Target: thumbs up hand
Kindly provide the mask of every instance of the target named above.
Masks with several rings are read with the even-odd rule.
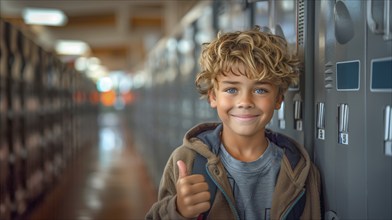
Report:
[[[204,176],[199,174],[192,175],[188,175],[187,169],[185,163],[180,160],[177,163],[179,171],[179,177],[177,183],[176,182],[177,198],[176,203],[178,212],[184,217],[189,218],[193,218],[197,217],[202,213],[210,209],[210,194],[208,190],[208,185],[205,181]]]

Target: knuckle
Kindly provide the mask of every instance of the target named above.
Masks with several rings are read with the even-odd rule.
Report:
[[[183,190],[184,195],[189,195],[191,193],[191,189],[188,187],[184,187]]]
[[[187,206],[185,212],[186,210],[187,215],[190,216],[194,215],[194,211],[195,211],[193,207],[189,206]]]
[[[183,178],[179,179],[178,178],[177,184],[182,185],[186,183],[186,180]]]
[[[189,188],[187,187],[184,187],[180,188],[180,194],[183,195],[187,195],[189,192]]]
[[[192,200],[188,197],[186,197],[183,199],[185,206],[186,204],[188,208],[192,203]]]

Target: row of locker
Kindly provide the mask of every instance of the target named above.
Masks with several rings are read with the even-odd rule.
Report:
[[[268,28],[272,32],[285,38],[292,52],[297,54],[303,63],[299,86],[290,87],[280,111],[276,111],[269,126],[272,129],[290,136],[306,147],[322,175],[324,214],[325,219],[392,219],[392,213],[392,131],[392,45],[391,34],[392,20],[390,12],[392,6],[389,1],[377,1],[323,0],[319,1],[289,0],[273,1],[241,0],[201,2],[190,12],[172,35],[162,40],[150,54],[143,71],[138,77],[144,79],[144,87],[137,90],[138,98],[133,110],[135,114],[134,123],[137,130],[140,150],[147,160],[153,180],[158,185],[168,156],[182,141],[184,133],[192,126],[203,121],[218,120],[214,111],[205,100],[199,100],[194,84],[195,75],[198,71],[197,61],[200,54],[201,44],[214,38],[218,31],[230,31],[247,29],[257,25]]]
[[[97,124],[98,104],[90,101],[89,96],[96,93],[95,84],[66,64],[53,54],[46,51],[38,45],[18,27],[4,20],[0,20],[1,37],[0,78],[0,172],[0,219],[23,219],[29,212],[59,180],[63,171],[72,161],[83,147],[93,144],[97,141]]]
[[[392,40],[391,36],[392,18],[390,13],[392,6],[389,1],[340,1],[336,2],[323,1],[314,3],[316,8],[314,53],[316,58],[314,69],[314,115],[319,118],[314,124],[314,144],[315,160],[323,174],[326,187],[324,191],[327,207],[332,211],[328,213],[332,217],[336,212],[338,217],[381,219],[390,219],[392,215],[392,180],[392,163],[391,138],[390,133],[392,124],[390,108],[392,104]],[[334,14],[333,20],[329,17]]]

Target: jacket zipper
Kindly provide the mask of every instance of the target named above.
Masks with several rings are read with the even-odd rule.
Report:
[[[286,219],[289,213],[290,213],[294,206],[295,206],[305,193],[305,189],[302,189],[302,190],[299,195],[295,198],[294,202],[289,206],[283,214],[281,218],[279,218],[283,220]]]
[[[234,213],[236,219],[240,220],[239,216],[236,209],[234,205],[230,200],[229,196],[227,194],[223,189],[215,180],[210,173],[206,165],[206,171],[207,173],[210,177],[214,183],[220,190],[224,196],[228,203],[232,212]],[[212,204],[211,205],[212,207]]]

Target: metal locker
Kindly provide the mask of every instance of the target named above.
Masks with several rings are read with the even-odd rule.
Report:
[[[11,200],[10,181],[11,176],[9,166],[9,160],[10,156],[8,143],[5,138],[6,132],[4,128],[1,130],[0,137],[1,135],[0,142],[0,218],[3,219],[10,219],[11,217],[11,211],[12,205]],[[3,114],[3,112],[0,113]]]
[[[392,102],[392,18],[391,14],[392,4],[389,0],[381,1],[374,0],[366,2],[366,30],[366,63],[365,67],[366,75],[366,89],[365,93],[366,101],[366,113],[364,117],[366,120],[366,149],[365,158],[367,162],[367,217],[370,219],[392,219],[392,148],[392,114],[391,112]]]
[[[283,37],[287,40],[289,49],[292,53],[297,54],[302,64],[300,72],[300,80],[298,85],[294,85],[290,87],[284,98],[284,102],[280,110],[276,111],[269,125],[271,129],[285,134],[295,139],[296,141],[305,146],[311,156],[312,154],[312,139],[310,135],[306,136],[305,133],[312,132],[313,120],[313,84],[312,80],[313,60],[313,53],[312,49],[313,43],[313,23],[312,19],[313,14],[314,2],[301,0],[293,1],[284,0],[286,1],[269,1],[269,28],[273,33]]]
[[[315,15],[315,54],[314,91],[315,101],[314,105],[316,120],[314,133],[315,139],[315,162],[318,166],[322,175],[325,215],[326,219],[338,218],[343,219],[362,219],[367,217],[366,187],[367,183],[366,166],[366,111],[365,96],[366,92],[365,63],[366,43],[365,18],[365,1],[316,1]]]

